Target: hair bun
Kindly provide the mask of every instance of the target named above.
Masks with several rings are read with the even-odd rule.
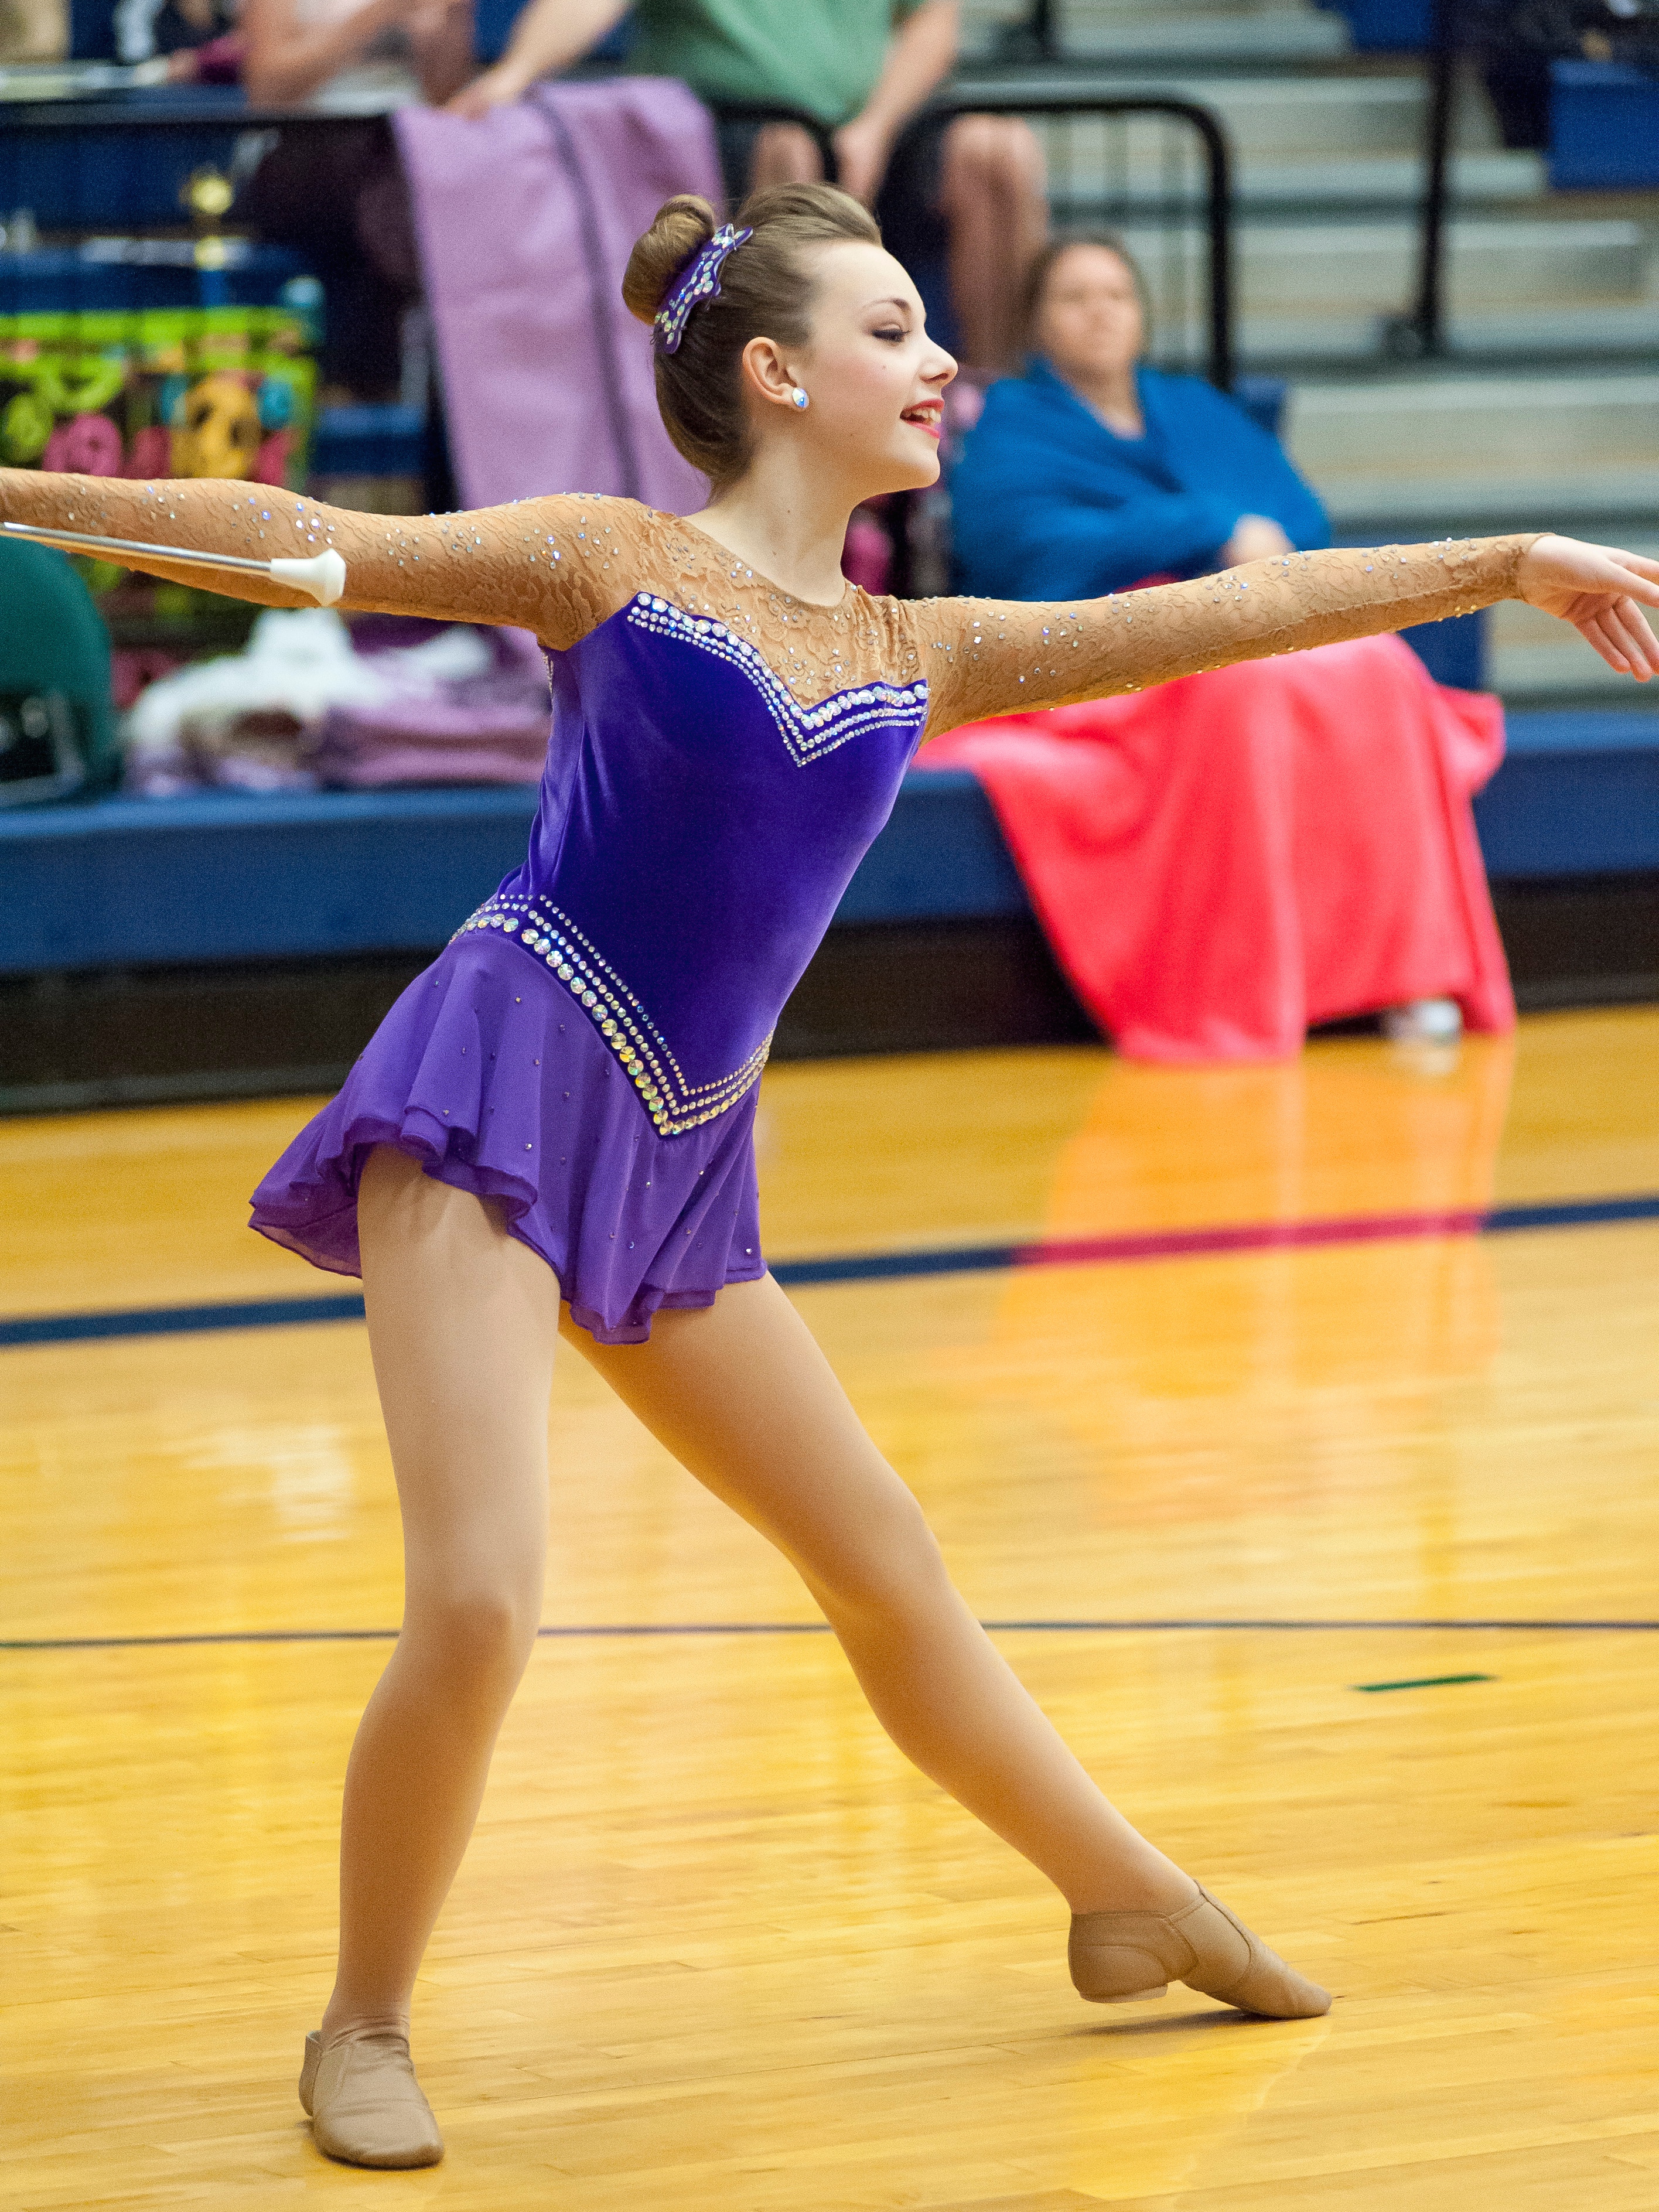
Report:
[[[624,304],[637,319],[648,325],[653,321],[679,276],[719,226],[713,205],[699,195],[682,194],[663,204],[648,231],[634,244],[621,284]]]

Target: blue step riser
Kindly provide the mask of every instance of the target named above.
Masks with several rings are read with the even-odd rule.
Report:
[[[157,802],[118,800],[0,814],[0,974],[421,950],[436,945],[522,857],[536,793],[527,787],[249,799],[228,795]],[[1659,718],[1554,714],[1511,718],[1513,752],[1474,808],[1487,864],[1497,880],[1659,871]],[[986,796],[968,773],[915,774],[845,896],[837,920],[847,924],[1017,916],[1028,904]]]
[[[40,131],[21,127],[0,131],[0,210],[30,209],[42,231],[100,230],[122,234],[150,227],[189,227],[190,216],[180,192],[191,171],[206,167],[228,171],[240,127],[233,125],[159,131]]]
[[[1346,17],[1356,50],[1382,52],[1421,52],[1428,46],[1432,34],[1432,0],[1318,0],[1318,4]]]

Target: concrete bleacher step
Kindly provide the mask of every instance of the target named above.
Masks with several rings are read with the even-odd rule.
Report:
[[[1475,216],[1453,221],[1447,234],[1446,331],[1450,347],[1458,355],[1516,358],[1659,351],[1659,289],[1653,236],[1636,221]],[[1414,293],[1419,246],[1416,221],[1403,212],[1394,217],[1243,224],[1237,245],[1237,349],[1240,359],[1252,367],[1375,360],[1386,320],[1400,313]],[[1201,335],[1197,305],[1188,295],[1173,310],[1160,301],[1159,329],[1189,356],[1196,353]],[[1157,269],[1163,240],[1152,227],[1130,225],[1128,240],[1149,268]]]
[[[1652,240],[1641,224],[1629,220],[1503,218],[1463,217],[1449,224],[1445,240],[1448,287],[1459,306],[1471,309],[1564,300],[1595,303],[1636,297],[1659,307]],[[1399,219],[1249,226],[1240,239],[1240,287],[1257,310],[1296,310],[1345,304],[1379,308],[1414,274],[1419,235],[1415,222]]]
[[[1419,535],[1496,527],[1638,526],[1659,514],[1659,375],[1638,371],[1560,375],[1420,372],[1336,382],[1304,380],[1293,387],[1286,415],[1286,442],[1292,457],[1324,498],[1340,531]]]
[[[1173,94],[1216,112],[1226,129],[1234,155],[1236,210],[1247,222],[1255,210],[1299,213],[1340,208],[1412,208],[1419,198],[1426,94],[1419,74],[1214,76],[1174,70],[1153,75],[1073,69],[1031,72],[1031,87],[1080,97]],[[1111,127],[1070,125],[1053,143],[1054,183],[1062,223],[1073,201],[1082,210],[1121,193],[1133,200],[1164,201],[1171,194],[1169,127],[1151,118]],[[1471,208],[1534,198],[1547,188],[1546,167],[1539,155],[1503,149],[1484,100],[1460,101],[1450,178],[1453,204]],[[964,70],[961,89],[970,94],[975,77]]]
[[[1222,118],[1241,163],[1322,161],[1403,155],[1416,159],[1421,151],[1426,104],[1426,90],[1419,72],[1390,74],[1247,76],[1196,75],[1142,82],[1132,88],[1174,90],[1213,110]],[[1498,141],[1484,107],[1466,101],[1460,106],[1456,143],[1460,151],[1492,151]]]
[[[1339,15],[1294,0],[1164,0],[1164,5],[1148,6],[1146,0],[1060,0],[1056,27],[1061,49],[1069,58],[1127,65],[1171,59],[1221,64],[1305,63],[1340,58],[1350,48],[1347,25]],[[1028,10],[1006,0],[969,0],[963,9],[964,41],[969,52],[993,49],[1008,30],[1024,22]]]
[[[1519,365],[1530,360],[1580,361],[1598,356],[1634,356],[1659,351],[1659,303],[1632,302],[1561,306],[1545,301],[1509,308],[1466,309],[1453,301],[1443,313],[1443,331],[1448,348],[1459,358]],[[1409,278],[1395,295],[1368,312],[1340,307],[1289,313],[1245,307],[1235,326],[1236,357],[1243,366],[1261,371],[1374,361],[1387,342],[1387,327],[1406,308],[1413,295]],[[1170,331],[1171,340],[1179,334],[1183,357],[1195,358],[1202,333],[1198,319],[1189,316]]]
[[[1386,358],[1386,331],[1414,291],[1427,94],[1420,69],[1232,75],[1200,70],[1042,73],[1033,79],[1084,94],[1174,94],[1213,111],[1224,124],[1234,155],[1238,356],[1253,368],[1359,362]],[[1596,218],[1552,202],[1541,157],[1503,149],[1486,96],[1472,80],[1460,89],[1452,167],[1444,331],[1453,350],[1479,361],[1590,359],[1659,349],[1658,226],[1629,215]],[[1060,227],[1098,222],[1103,206],[1127,215],[1133,242],[1155,265],[1171,200],[1198,208],[1201,191],[1195,145],[1185,172],[1170,170],[1171,126],[1149,118],[1122,125],[1069,123],[1050,132],[1051,186]],[[1181,306],[1159,301],[1165,334],[1188,358],[1198,357],[1200,307],[1189,284]]]

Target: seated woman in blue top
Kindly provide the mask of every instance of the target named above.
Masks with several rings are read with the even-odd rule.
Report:
[[[1324,507],[1272,438],[1231,399],[1198,377],[1165,374],[1140,361],[1146,320],[1139,278],[1125,250],[1103,241],[1051,246],[1034,269],[1030,295],[1042,341],[1024,376],[994,384],[952,478],[958,587],[976,594],[1042,599],[1104,594],[1154,579],[1184,578],[1283,551],[1322,548],[1331,542]]]
[[[1513,1025],[1513,1004],[1468,802],[1502,757],[1502,712],[1496,700],[1438,689],[1407,645],[1389,635],[1187,677],[1139,696],[1001,720],[930,744],[923,765],[970,765],[989,791],[1036,908],[1081,1000],[1127,1054],[1176,1062],[1282,1058],[1296,1053],[1310,1024],[1378,1011],[1396,1036],[1437,1038]],[[1029,287],[1027,372],[992,386],[951,479],[957,588],[992,597],[1064,601],[1194,576],[1328,545],[1327,515],[1273,438],[1208,383],[1145,364],[1146,312],[1139,276],[1121,241],[1104,237],[1054,245],[1036,262]]]

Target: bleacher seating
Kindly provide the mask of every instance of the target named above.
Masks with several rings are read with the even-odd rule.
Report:
[[[248,127],[248,113],[240,89],[232,87],[163,86],[124,91],[118,102],[9,107],[0,138],[0,209],[29,209],[40,231],[124,231],[137,227],[179,226],[188,219],[181,195],[191,173],[209,167],[228,173],[234,166],[238,140]]]
[[[416,404],[339,405],[320,410],[313,441],[312,460],[313,475],[321,477],[419,477],[422,471],[428,426],[425,409]]]
[[[251,797],[218,793],[156,801],[116,798],[0,814],[0,975],[434,949],[521,857],[535,793],[519,787]],[[1511,714],[1509,757],[1474,809],[1489,869],[1495,880],[1579,878],[1659,870],[1659,717],[1582,709]],[[981,787],[966,772],[927,771],[908,777],[891,818],[853,880],[837,917],[838,925],[999,918],[1027,912],[1024,890]]]
[[[1156,67],[1158,83],[1219,112],[1235,143],[1240,359],[1256,376],[1291,380],[1285,441],[1349,542],[1534,522],[1659,550],[1659,460],[1652,359],[1659,337],[1651,228],[1628,203],[1585,208],[1559,191],[1616,182],[1606,163],[1650,155],[1659,129],[1608,135],[1609,99],[1659,98],[1651,81],[1590,64],[1557,70],[1558,148],[1549,158],[1504,148],[1477,90],[1460,103],[1448,238],[1449,362],[1403,363],[1387,350],[1388,319],[1407,302],[1415,251],[1425,87],[1408,52],[1426,32],[1420,0],[1060,0],[1061,40],[1079,59],[1122,70]],[[533,793],[517,788],[96,802],[0,814],[0,977],[92,976],[113,971],[427,954],[520,858]],[[1522,607],[1505,605],[1483,622],[1443,625],[1413,640],[1443,680],[1491,683],[1509,704],[1510,756],[1475,810],[1488,867],[1498,888],[1659,878],[1659,714],[1572,639]],[[869,927],[1030,924],[1025,896],[984,795],[969,776],[915,775],[846,896],[829,949]],[[72,144],[15,133],[0,167],[0,203],[61,208],[70,228],[177,219],[178,179],[202,160],[227,157],[233,100],[206,94],[179,118],[207,137],[150,141],[75,173]],[[423,411],[409,407],[325,410],[315,434],[313,471],[323,480],[418,477],[423,459]],[[969,0],[970,32],[988,58],[1023,0]],[[1340,65],[1347,47],[1400,58]]]

